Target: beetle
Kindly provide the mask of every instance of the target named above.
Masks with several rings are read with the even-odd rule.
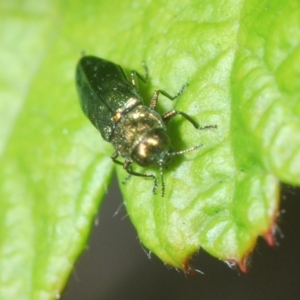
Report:
[[[135,71],[131,71],[129,80],[126,76],[122,68],[118,65],[112,62],[93,56],[83,56],[78,62],[76,70],[76,85],[82,110],[92,123],[100,132],[103,139],[112,144],[115,150],[111,157],[114,163],[122,165],[129,175],[151,178],[154,180],[153,194],[155,193],[158,187],[157,177],[153,174],[135,172],[132,167],[133,162],[143,167],[147,167],[155,165],[159,167],[161,182],[161,195],[164,196],[165,190],[165,186],[163,178],[163,168],[172,156],[183,154],[201,147],[203,145],[198,145],[182,151],[173,151],[170,138],[167,131],[166,122],[175,116],[180,115],[188,121],[197,129],[215,128],[217,126],[213,125],[201,127],[187,114],[173,109],[161,116],[155,111],[159,94],[163,95],[171,100],[176,99],[185,89],[187,85],[186,83],[175,96],[171,96],[166,92],[162,90],[155,90],[152,96],[149,107],[145,106],[138,88],[138,78],[146,83],[148,76],[148,70],[144,62],[143,65],[145,72],[145,77]],[[124,162],[119,161],[117,157],[122,157]]]

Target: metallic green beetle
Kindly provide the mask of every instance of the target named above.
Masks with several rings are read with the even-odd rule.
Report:
[[[175,99],[185,90],[186,86],[185,84],[174,98],[162,90],[158,90],[153,93],[149,108],[145,106],[142,98],[139,93],[137,83],[137,77],[146,82],[148,74],[146,66],[144,65],[146,73],[144,77],[135,71],[131,71],[130,80],[127,79],[125,74],[120,66],[106,60],[92,56],[84,56],[80,60],[77,66],[76,73],[76,85],[80,100],[82,110],[92,123],[100,132],[104,140],[112,144],[115,149],[114,153],[111,157],[115,163],[121,165],[130,175],[153,178],[154,182],[153,194],[156,192],[158,185],[156,176],[153,174],[146,174],[133,171],[132,166],[132,162],[144,167],[155,165],[159,166],[159,170],[161,176],[162,196],[164,196],[165,187],[163,177],[163,168],[171,157],[175,155],[179,155],[197,149],[203,145],[198,145],[182,151],[173,152],[170,139],[168,134],[165,122],[175,116],[179,114],[186,119],[197,129],[215,128],[217,126],[209,126],[201,127],[188,115],[180,111],[172,110],[161,116],[155,111],[158,99],[158,95],[162,94],[171,100]],[[117,160],[120,155],[124,160],[124,162]]]

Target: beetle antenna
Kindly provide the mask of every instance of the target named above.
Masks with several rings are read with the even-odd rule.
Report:
[[[164,166],[160,165],[160,170],[159,168],[161,179],[161,184],[162,188],[160,189],[162,189],[161,194],[162,197],[164,197],[165,191],[165,186],[163,176],[163,167]]]
[[[168,155],[171,156],[180,155],[188,152],[193,151],[203,146],[202,144],[198,145],[184,150],[173,152],[169,152]]]

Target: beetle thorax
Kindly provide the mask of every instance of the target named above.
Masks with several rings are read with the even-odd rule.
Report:
[[[120,156],[129,161],[135,162],[142,166],[146,166],[154,164],[158,164],[163,165],[171,148],[170,141],[165,125],[159,114],[150,108],[143,105],[138,105],[132,110],[128,112],[117,122],[111,141],[114,147]]]

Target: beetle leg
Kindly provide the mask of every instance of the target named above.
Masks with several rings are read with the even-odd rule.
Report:
[[[163,169],[162,165],[160,165],[160,169],[161,183],[162,188],[161,189],[161,196],[164,197],[165,189],[165,187],[163,175]]]
[[[128,175],[124,180],[123,178],[122,183],[124,184],[130,179],[131,175],[129,172]],[[131,171],[132,169],[131,165],[130,167],[129,167]],[[127,169],[126,171],[128,172]],[[124,165],[123,166],[124,168]]]
[[[117,160],[118,155],[119,156],[117,152],[114,152],[111,156],[112,159],[114,163],[119,164],[117,165],[122,165],[123,167],[124,163]]]
[[[188,85],[188,83],[185,83],[178,92],[175,96],[172,96],[166,92],[162,90],[161,90],[155,91],[159,93],[160,93],[169,99],[173,101],[174,100],[180,96],[186,89]]]
[[[117,152],[115,152],[111,157],[114,163],[119,164],[117,165],[122,165],[125,170],[125,163],[118,160],[117,159],[118,155],[119,156]],[[125,182],[128,181],[131,176],[131,175],[128,171],[127,169],[126,170],[128,173],[128,175],[122,182],[123,184],[127,183]],[[127,162],[128,167],[127,165],[128,170],[129,169],[131,169],[131,165]]]
[[[150,108],[154,109],[153,110],[155,109],[157,104],[159,91],[154,91],[154,92],[151,99],[150,104]]]
[[[130,75],[131,79],[131,82],[134,87],[138,88],[137,78],[138,78],[144,82],[145,83],[147,82],[148,76],[148,70],[147,66],[145,62],[142,62],[142,65],[145,71],[145,75],[144,76],[142,75],[136,71],[135,70],[131,71]]]
[[[204,126],[202,127],[197,124],[189,115],[183,112],[174,110],[171,110],[163,115],[162,118],[165,121],[167,121],[174,117],[174,116],[179,115],[183,116],[186,120],[190,122],[195,128],[201,130],[206,129],[217,128],[217,125],[210,125]]]
[[[140,177],[153,178],[154,182],[153,193],[155,194],[158,187],[157,179],[155,175],[151,174],[146,174],[140,173],[133,171],[131,165],[133,163],[126,161],[125,160],[123,167],[128,173],[130,175],[136,176]]]
[[[132,162],[130,161],[121,162],[116,158],[119,156],[117,152],[115,152],[111,157],[114,163],[119,164],[117,165],[122,165],[129,175],[129,176],[125,178],[122,182],[123,183],[124,183],[129,179],[131,175],[136,176],[149,178],[153,178],[154,182],[153,193],[155,194],[158,187],[157,179],[155,175],[151,174],[146,174],[135,172],[132,169]]]
[[[175,96],[172,96],[166,92],[162,90],[158,90],[154,91],[154,92],[151,99],[150,103],[150,107],[154,110],[157,104],[159,94],[161,94],[168,98],[169,99],[173,101],[174,100],[180,96],[185,90],[188,85],[189,84],[185,83]]]

